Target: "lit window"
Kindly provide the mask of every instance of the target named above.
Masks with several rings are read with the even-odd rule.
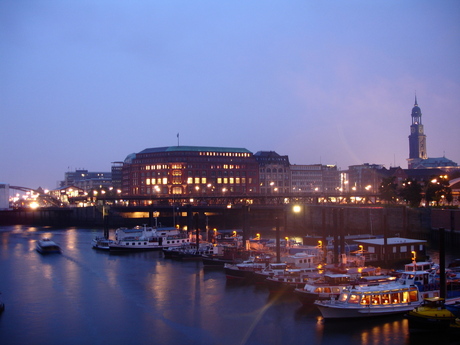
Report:
[[[146,185],[150,185],[151,180],[148,178],[146,180]]]
[[[187,184],[192,184],[193,182],[193,178],[192,177],[188,177],[187,180]]]
[[[229,180],[230,184],[234,184],[234,179],[232,176]]]
[[[217,178],[217,182],[218,184],[222,184],[222,178],[218,177],[220,178]]]
[[[163,178],[163,184],[167,184],[168,182],[167,183],[167,178],[165,178],[167,177]]]
[[[200,178],[199,177],[195,177],[195,184],[199,184],[200,182]]]
[[[202,184],[206,184],[207,180],[206,177],[202,177],[204,178],[201,178],[201,182]]]
[[[224,185],[225,184],[228,184],[228,179],[226,176],[223,180]]]

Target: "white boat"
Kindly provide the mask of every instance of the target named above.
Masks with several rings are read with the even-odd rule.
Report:
[[[254,276],[254,272],[259,271],[266,268],[269,263],[273,260],[273,256],[266,254],[262,254],[253,257],[240,263],[234,264],[230,264],[226,263],[224,266],[225,271],[227,280],[253,280]]]
[[[92,241],[92,247],[95,249],[105,250],[109,250],[110,248],[110,244],[114,243],[114,241],[110,239],[103,237],[95,237]]]
[[[39,253],[44,254],[57,253],[61,253],[61,249],[58,244],[53,241],[52,240],[47,238],[43,238],[43,239],[37,241],[36,244],[36,249]]]
[[[326,273],[318,277],[308,280],[302,288],[295,288],[294,292],[302,304],[306,305],[311,304],[317,300],[328,300],[339,297],[342,291],[350,285],[351,281],[350,275],[344,274],[332,274]]]
[[[143,251],[160,249],[170,247],[178,247],[190,242],[190,239],[186,232],[173,228],[165,228],[147,227],[145,224],[143,227],[139,226],[132,229],[122,228],[117,229],[115,233],[115,240],[109,244],[109,249],[111,252],[122,251]]]
[[[418,271],[416,266],[409,271],[404,271],[401,276],[397,281],[384,284],[380,284],[374,285],[370,284],[354,285],[348,287],[343,290],[337,300],[332,298],[329,300],[318,300],[314,302],[325,319],[342,318],[354,318],[384,315],[403,314],[413,309],[421,304],[425,298],[439,297],[440,292],[435,283],[433,271]],[[409,269],[412,267],[405,266]]]

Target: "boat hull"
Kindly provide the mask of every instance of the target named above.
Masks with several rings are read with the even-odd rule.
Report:
[[[103,238],[94,238],[92,242],[92,248],[99,250],[101,250],[108,251],[110,248],[110,244],[113,244],[113,240],[111,240]]]
[[[314,303],[318,307],[324,319],[332,319],[355,318],[360,318],[380,316],[397,315],[406,313],[414,308],[414,304],[403,305],[379,306],[375,307],[371,306],[351,308],[345,308],[328,303],[329,304],[322,304],[318,301]]]

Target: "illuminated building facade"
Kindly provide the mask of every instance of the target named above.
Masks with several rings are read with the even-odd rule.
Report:
[[[373,164],[365,163],[361,165],[357,165],[349,166],[348,173],[348,177],[349,191],[366,192],[370,192],[377,193],[382,180],[382,177],[386,176],[387,171],[382,164]]]
[[[88,192],[93,189],[106,188],[112,187],[112,172],[91,172],[87,170],[78,169],[73,172],[65,172],[65,180],[60,182],[60,187],[63,188],[70,186],[76,187]]]
[[[142,196],[155,195],[159,196],[172,195],[253,195],[259,193],[259,166],[253,154],[246,149],[242,148],[208,147],[190,146],[172,146],[168,147],[149,148],[137,153],[129,155],[124,161],[122,171],[122,195],[138,195]]]
[[[288,156],[282,156],[273,151],[259,151],[254,155],[259,165],[259,170],[260,194],[284,193],[285,194],[290,192],[290,165]]]
[[[331,192],[338,191],[341,185],[340,174],[336,165],[309,164],[311,165],[290,165],[291,181],[291,193]]]

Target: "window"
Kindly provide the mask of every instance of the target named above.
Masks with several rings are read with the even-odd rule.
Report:
[[[355,294],[351,294],[349,299],[349,303],[354,304],[358,304],[359,300],[359,295]]]

